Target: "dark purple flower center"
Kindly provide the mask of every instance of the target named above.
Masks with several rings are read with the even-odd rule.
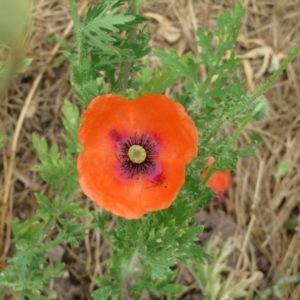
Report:
[[[129,178],[133,178],[140,175],[149,175],[155,171],[156,167],[156,160],[158,156],[157,144],[153,137],[145,134],[138,135],[137,133],[132,136],[122,138],[118,141],[118,145],[119,153],[117,154],[121,165],[121,174]]]

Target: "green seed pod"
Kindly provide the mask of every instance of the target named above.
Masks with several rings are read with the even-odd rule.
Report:
[[[251,104],[245,109],[243,110],[241,114],[245,116],[246,115],[248,115],[254,112],[254,110],[258,110],[254,116],[253,115],[253,120],[258,121],[260,121],[266,118],[268,114],[269,108],[268,101],[266,97],[262,95],[259,97]],[[258,107],[259,104],[259,109]]]
[[[262,95],[255,101],[254,102],[256,108],[259,103],[262,103],[262,105],[260,109],[258,111],[253,118],[256,121],[260,121],[266,118],[268,114],[269,108],[267,99]]]

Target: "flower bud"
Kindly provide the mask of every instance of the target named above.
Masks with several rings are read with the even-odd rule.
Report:
[[[263,95],[261,95],[255,100],[247,107],[241,111],[241,116],[247,116],[254,112],[254,110],[258,110],[254,116],[253,115],[253,120],[258,121],[260,121],[266,118],[268,114],[269,108],[268,102],[267,98]]]
[[[253,102],[253,109],[255,109],[259,103],[262,103],[262,105],[260,109],[258,111],[254,116],[253,119],[256,121],[260,121],[266,118],[268,114],[269,108],[267,99],[262,95],[257,99],[257,100]]]

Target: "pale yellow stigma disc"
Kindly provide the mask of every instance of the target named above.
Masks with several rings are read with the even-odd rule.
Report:
[[[128,153],[129,159],[134,163],[138,164],[142,163],[146,160],[147,154],[145,150],[142,146],[138,145],[134,145],[129,148]]]

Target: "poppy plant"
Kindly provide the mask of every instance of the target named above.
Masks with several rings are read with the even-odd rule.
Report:
[[[213,190],[219,194],[213,199],[213,204],[216,204],[222,202],[224,198],[226,192],[229,186],[230,181],[231,179],[231,175],[230,171],[215,171],[211,176],[207,182],[207,185]],[[201,173],[201,179],[205,179],[209,172],[215,160],[213,157],[209,157],[208,161],[206,165],[207,168],[205,172]]]
[[[119,216],[129,219],[137,219],[147,213],[169,207],[176,197],[185,180],[185,167],[197,155],[198,137],[198,131],[193,121],[185,111],[182,105],[162,95],[147,95],[134,100],[130,101],[118,95],[108,94],[110,95],[99,96],[92,100],[83,115],[83,122],[79,130],[79,141],[84,147],[84,151],[79,155],[77,164],[80,184],[84,193],[103,208]]]

